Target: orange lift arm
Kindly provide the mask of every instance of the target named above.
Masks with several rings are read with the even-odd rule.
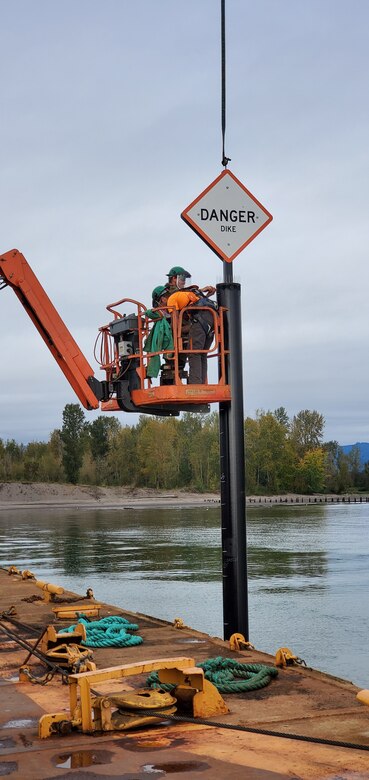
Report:
[[[83,406],[87,409],[97,409],[102,396],[101,384],[94,376],[94,372],[58,313],[24,257],[18,250],[14,249],[0,256],[0,289],[8,285],[12,288],[40,334]]]

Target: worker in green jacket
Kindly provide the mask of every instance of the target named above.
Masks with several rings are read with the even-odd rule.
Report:
[[[171,325],[171,320],[166,307],[168,293],[166,287],[162,285],[155,287],[152,293],[152,309],[146,310],[145,316],[155,322],[144,344],[144,350],[149,353],[152,352],[160,352],[174,349],[173,337]],[[161,359],[159,354],[151,357],[148,362],[147,373],[147,378],[156,378],[159,374],[161,367]],[[162,311],[159,307],[163,307]],[[166,354],[166,358],[170,357]]]

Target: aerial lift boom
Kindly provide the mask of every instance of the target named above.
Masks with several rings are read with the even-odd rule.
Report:
[[[25,258],[18,250],[14,249],[0,256],[0,289],[8,285],[12,288],[75,392],[83,406],[89,410],[98,408],[102,396],[100,390],[101,383],[94,377],[94,372],[27,262]]]
[[[167,310],[165,315],[171,323],[173,346],[168,350],[162,349],[158,352],[148,352],[146,348],[147,337],[155,324],[146,313],[146,307],[138,301],[126,298],[107,306],[111,322],[100,328],[95,347],[95,356],[106,376],[101,382],[94,376],[94,372],[23,255],[16,248],[0,256],[0,290],[8,286],[12,288],[83,406],[88,410],[100,408],[104,411],[120,411],[145,413],[163,416],[177,415],[182,411],[207,412],[210,408],[209,403],[230,401],[230,388],[226,381],[223,314],[227,310],[220,306],[218,315],[214,314],[214,339],[212,348],[205,352],[218,360],[219,378],[217,384],[196,385],[187,383],[187,373],[179,366],[192,353],[206,350],[194,350],[182,341],[183,317],[192,318],[193,306],[179,312]],[[150,361],[161,355],[166,359],[156,385],[152,378],[149,370]],[[128,314],[120,311],[120,306],[128,306],[135,311]],[[96,347],[100,344],[100,355],[96,356]]]

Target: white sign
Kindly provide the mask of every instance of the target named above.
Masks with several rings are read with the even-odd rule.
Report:
[[[227,168],[182,212],[181,216],[213,250],[217,255],[227,262],[231,262],[272,220],[272,216],[242,183]]]

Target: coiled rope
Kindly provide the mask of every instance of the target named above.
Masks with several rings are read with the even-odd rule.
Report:
[[[86,640],[83,640],[81,644],[87,647],[125,647],[138,645],[143,642],[142,637],[128,633],[128,631],[136,631],[138,628],[138,624],[131,623],[121,616],[109,616],[97,621],[90,622],[81,616],[77,622],[84,624],[86,631]],[[75,631],[77,623],[65,629],[63,629],[58,633],[67,633]]]
[[[198,667],[203,669],[205,678],[217,687],[220,693],[236,693],[252,691],[265,687],[272,679],[278,675],[278,671],[275,667],[271,667],[260,664],[246,664],[240,663],[233,659],[227,658],[222,658],[220,656],[197,664]],[[150,687],[160,687],[166,691],[171,691],[175,686],[173,685],[161,684],[157,672],[153,672],[147,679],[147,685]]]
[[[204,670],[205,677],[217,687],[220,692],[225,692],[234,693],[255,690],[265,687],[272,679],[278,675],[278,671],[275,667],[271,667],[260,664],[246,664],[240,663],[234,659],[219,657],[213,659],[209,659],[198,666]]]

